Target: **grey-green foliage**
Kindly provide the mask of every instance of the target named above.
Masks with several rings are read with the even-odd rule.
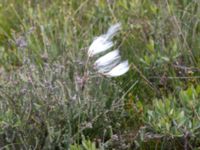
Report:
[[[113,112],[119,115],[119,110],[121,110],[121,104],[120,100],[112,97],[112,90],[118,90],[117,86],[114,86],[112,82],[108,86],[110,94],[110,100],[106,94],[106,89],[97,90],[97,85],[105,86],[104,85],[107,79],[98,78],[87,80],[83,89],[81,81],[84,80],[82,76],[74,73],[72,79],[69,74],[71,66],[65,62],[65,66],[58,61],[50,65],[45,63],[44,66],[39,67],[29,62],[5,77],[1,81],[0,102],[1,106],[0,113],[0,122],[1,132],[3,135],[8,136],[5,140],[3,145],[7,145],[13,146],[13,143],[18,143],[17,146],[28,148],[35,147],[40,148],[44,147],[48,148],[59,147],[67,147],[72,142],[80,140],[80,136],[85,132],[89,135],[94,136],[101,133],[101,129],[103,127],[105,131],[111,123],[108,114]],[[114,111],[114,108],[120,109]]]
[[[200,116],[199,118],[200,110],[200,85],[195,88],[192,86],[185,90],[181,90],[178,95],[179,96],[169,96],[168,98],[158,99],[154,99],[152,109],[148,109],[146,116],[146,121],[148,130],[150,130],[155,134],[159,134],[163,139],[163,137],[174,138],[187,138],[193,141],[197,140],[198,142],[200,131],[199,133],[200,125]]]
[[[97,150],[97,149],[94,142],[92,142],[89,140],[83,140],[81,145],[76,144],[72,145],[70,145],[70,150]]]

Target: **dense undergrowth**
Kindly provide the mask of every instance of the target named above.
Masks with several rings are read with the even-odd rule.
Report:
[[[194,149],[200,147],[200,88],[199,84],[200,72],[200,2],[196,0],[165,0],[161,1],[155,0],[121,0],[117,1],[111,0],[44,0],[40,1],[34,0],[0,0],[0,149],[69,149],[73,150],[120,149]],[[116,47],[120,49],[123,57],[129,59],[130,69],[128,73],[118,78],[108,78],[96,73],[92,66],[94,60],[90,60],[88,68],[86,69],[88,47],[96,36],[106,32],[109,26],[120,21],[122,25],[122,31],[115,37]]]

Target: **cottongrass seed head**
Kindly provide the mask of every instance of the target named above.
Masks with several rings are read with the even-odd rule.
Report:
[[[94,64],[94,67],[98,69],[99,72],[103,74],[104,73],[108,72],[109,71],[119,63],[121,59],[121,56],[119,55],[119,51],[118,49],[113,51],[112,51],[97,59]]]
[[[126,73],[129,69],[129,65],[127,60],[122,62],[119,61],[121,61],[121,57],[118,49],[111,51],[97,59],[94,64],[95,69],[101,74],[102,74],[108,77],[117,77],[122,75]],[[117,24],[112,25],[105,34],[101,35],[94,39],[88,50],[88,57],[92,57],[103,52],[105,52],[110,49],[114,46],[112,39],[117,33],[121,28],[121,24],[119,23],[115,23]]]
[[[95,55],[105,51],[111,48],[114,44],[112,40],[112,39],[117,33],[121,28],[121,24],[119,23],[118,23],[114,25],[109,28],[106,34],[101,35],[95,38],[91,45],[90,46],[88,52],[89,57],[91,57]]]

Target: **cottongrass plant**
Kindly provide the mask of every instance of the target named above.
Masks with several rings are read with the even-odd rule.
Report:
[[[114,49],[116,50],[111,51],[97,59],[94,64],[94,68],[96,69],[98,73],[102,74],[108,77],[117,77],[122,75],[126,73],[129,69],[129,64],[127,60],[121,62],[121,58],[120,53],[118,49]],[[112,39],[118,32],[121,28],[121,24],[120,23],[116,23],[109,28],[106,34],[101,35],[94,39],[88,50],[88,58],[93,57],[98,54],[103,53],[111,49],[114,45]]]

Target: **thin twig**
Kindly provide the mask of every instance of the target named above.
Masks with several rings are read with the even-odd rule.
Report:
[[[169,79],[173,79],[171,80],[176,79],[200,79],[200,76],[194,76],[190,77],[182,76],[181,77],[177,76],[169,76],[164,78]],[[155,76],[151,76],[153,77],[149,77],[149,79],[160,79],[163,77]]]

